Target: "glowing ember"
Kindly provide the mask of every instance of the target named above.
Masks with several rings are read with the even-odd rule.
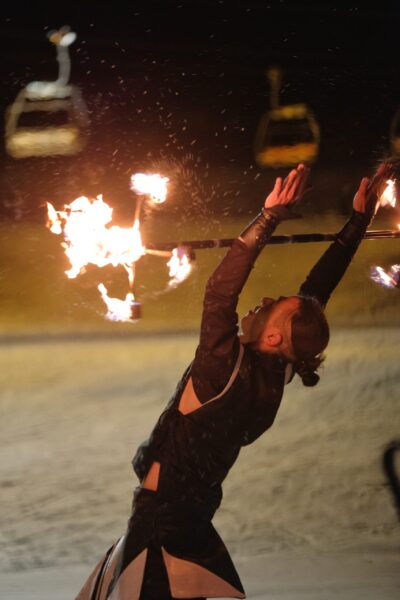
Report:
[[[396,181],[388,179],[386,183],[387,183],[386,187],[381,196],[379,205],[381,206],[385,206],[389,205],[393,207],[395,207],[396,203],[396,195],[395,182]]]
[[[91,202],[88,198],[82,196],[73,201],[70,205],[65,205],[63,211],[56,211],[52,205],[48,202],[48,226],[52,232],[58,234],[63,233],[65,241],[62,245],[71,264],[71,269],[65,272],[69,278],[74,278],[85,271],[85,267],[90,263],[99,267],[123,265],[128,269],[146,252],[142,244],[139,225],[137,219],[131,228],[123,228],[116,226],[109,226],[112,219],[112,208],[104,202],[101,195]]]
[[[117,298],[109,297],[107,289],[103,284],[99,284],[98,287],[102,298],[107,307],[106,319],[116,322],[134,322],[140,317],[140,311],[137,310],[138,306],[140,309],[140,303],[135,302],[133,293],[128,293],[125,298],[125,301]]]
[[[389,270],[385,271],[382,267],[378,266],[371,267],[371,279],[376,282],[385,287],[392,288],[400,287],[400,264],[396,264],[391,266]]]
[[[172,278],[169,283],[170,286],[174,287],[186,279],[189,275],[192,269],[190,259],[184,247],[179,247],[172,250],[172,255],[170,259],[167,264],[169,268],[169,276]]]
[[[131,176],[131,189],[136,193],[140,195],[149,195],[154,203],[162,203],[166,200],[167,192],[167,184],[169,179],[158,174],[147,174],[137,173]]]

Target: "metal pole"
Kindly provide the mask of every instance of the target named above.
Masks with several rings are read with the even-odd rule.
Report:
[[[146,249],[157,251],[170,251],[177,247],[186,247],[194,250],[201,249],[230,247],[236,238],[223,238],[219,239],[195,240],[157,243],[146,243]],[[305,243],[334,241],[338,235],[333,233],[306,233],[300,234],[279,235],[273,236],[267,241],[267,245],[284,244],[290,244]],[[369,230],[364,236],[364,240],[395,239],[400,239],[400,230]]]

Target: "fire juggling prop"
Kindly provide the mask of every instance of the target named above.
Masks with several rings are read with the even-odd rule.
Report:
[[[144,196],[148,196],[150,202],[159,204],[166,200],[168,179],[157,174],[148,175],[139,173],[131,177],[131,188],[139,197],[136,207],[133,225],[128,228],[111,225],[113,209],[104,201],[101,195],[92,201],[82,195],[58,212],[51,203],[47,203],[48,225],[52,233],[63,234],[64,240],[61,244],[72,267],[65,274],[72,279],[85,272],[87,264],[93,264],[100,268],[109,265],[114,267],[121,266],[128,272],[129,290],[124,300],[110,297],[103,282],[98,285],[100,295],[107,307],[106,319],[114,321],[133,322],[141,317],[141,303],[135,300],[133,290],[135,279],[135,265],[140,258],[147,253],[151,254],[155,253],[170,258],[168,264],[170,271],[170,286],[175,287],[187,277],[191,270],[191,259],[182,247],[174,248],[169,251],[156,252],[146,249],[142,242],[140,228],[140,214]]]
[[[169,276],[169,288],[174,288],[188,277],[192,269],[195,249],[230,247],[234,239],[194,240],[181,242],[149,243],[145,246],[142,241],[140,227],[140,213],[145,198],[154,204],[160,204],[166,201],[168,189],[168,178],[157,174],[147,174],[137,173],[132,176],[130,187],[138,196],[132,227],[124,228],[111,224],[113,210],[103,199],[101,195],[92,201],[83,196],[64,206],[64,210],[58,211],[48,202],[48,226],[54,234],[63,234],[64,240],[62,245],[72,267],[65,274],[72,279],[85,272],[87,264],[93,264],[100,268],[109,265],[114,267],[121,266],[128,272],[129,290],[124,300],[109,296],[106,286],[101,282],[97,287],[107,308],[106,318],[111,321],[136,322],[141,316],[141,303],[135,299],[134,293],[135,273],[136,264],[145,253],[168,258]],[[336,240],[336,234],[307,233],[301,234],[272,236],[266,244],[283,244],[331,241]],[[393,265],[387,273],[382,267],[371,267],[371,279],[389,287],[399,287],[400,273],[400,265]],[[395,207],[395,181],[389,180],[380,200],[379,206],[391,205]],[[400,238],[400,228],[398,231],[388,230],[367,231],[363,239],[379,239]]]
[[[372,266],[370,272],[371,279],[382,286],[389,288],[400,288],[400,264],[394,264],[386,271],[382,266]],[[396,205],[395,182],[392,180],[388,180],[387,185],[380,199],[380,206],[385,206],[389,205],[394,208]],[[400,234],[400,223],[398,226]]]
[[[390,288],[400,288],[400,264],[395,264],[390,267],[388,271],[379,266],[375,266],[371,267],[371,279],[376,282],[385,287]]]

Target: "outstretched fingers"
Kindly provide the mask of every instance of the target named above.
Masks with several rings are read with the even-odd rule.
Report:
[[[281,177],[277,177],[274,184],[273,193],[277,195],[277,197],[280,193],[282,189],[283,181]]]
[[[361,181],[358,189],[354,197],[353,206],[354,210],[364,213],[366,211],[367,203],[367,194],[368,188],[370,184],[370,180],[368,177],[364,177]]]
[[[287,202],[298,201],[302,197],[306,190],[308,176],[310,171],[310,169],[301,163],[298,167],[289,174],[288,179],[286,191],[286,198]]]
[[[310,168],[302,164],[298,168],[299,177],[296,192],[296,200],[300,200],[306,192],[312,188],[308,184],[308,179],[310,172]]]
[[[287,176],[284,181],[283,185],[283,189],[285,192],[286,197],[288,197],[291,192],[291,191],[296,184],[296,181],[298,178],[299,173],[298,173],[297,169],[292,169]]]
[[[366,177],[365,177],[360,181],[359,192],[360,192],[364,194],[366,193],[371,182],[370,178]]]
[[[267,197],[264,205],[266,209],[276,205],[285,205],[298,201],[307,190],[307,180],[310,169],[301,163],[296,169],[292,169],[284,180],[280,177],[276,178],[273,190]]]

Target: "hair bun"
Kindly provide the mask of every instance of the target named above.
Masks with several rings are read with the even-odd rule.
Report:
[[[310,387],[314,386],[318,383],[320,379],[319,375],[315,372],[309,371],[311,372],[305,373],[300,375],[302,380],[302,383],[306,386]]]
[[[295,364],[295,370],[302,380],[303,385],[310,387],[314,386],[319,382],[320,378],[318,374],[316,373],[316,369],[321,361],[316,358],[313,360],[308,362],[304,361],[299,362]]]

